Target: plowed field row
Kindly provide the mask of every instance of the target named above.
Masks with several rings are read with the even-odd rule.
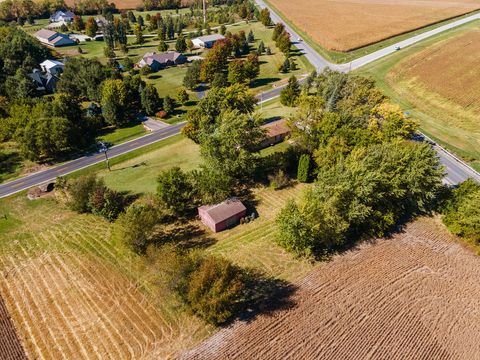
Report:
[[[261,315],[249,322],[238,321],[230,327],[219,332],[195,349],[183,355],[183,359],[344,359],[475,359],[480,352],[480,301],[479,294],[480,259],[459,245],[436,219],[421,219],[405,227],[405,231],[387,239],[380,239],[370,244],[362,244],[356,249],[335,257],[332,261],[316,268],[305,278],[297,283],[299,290],[293,295],[294,307],[276,312],[272,315]]]
[[[11,321],[10,316],[4,302],[0,296],[0,350],[1,358],[5,360],[20,360],[27,359],[26,355],[24,351],[21,343],[18,337],[14,326]]]

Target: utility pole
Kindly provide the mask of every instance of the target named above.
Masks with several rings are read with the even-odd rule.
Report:
[[[108,145],[104,142],[99,142],[99,144],[101,147],[101,151],[104,152],[106,165],[107,165],[108,170],[111,171],[111,168],[109,162],[108,153]]]
[[[206,0],[203,0],[203,11],[204,23],[205,25],[207,21],[206,14]]]

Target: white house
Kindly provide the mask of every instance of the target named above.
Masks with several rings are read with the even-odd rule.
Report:
[[[69,11],[63,11],[59,10],[52,15],[50,17],[50,22],[57,22],[64,21],[68,23],[72,22],[75,15],[73,12]]]
[[[55,60],[46,60],[40,64],[42,71],[50,74],[55,75],[62,73],[64,68],[64,64],[62,62]]]
[[[225,39],[224,35],[218,34],[211,34],[213,35],[208,35],[199,37],[192,39],[192,43],[193,43],[195,48],[210,48],[214,46],[214,45],[217,41]]]
[[[59,47],[63,46],[76,45],[77,43],[71,39],[70,39],[68,35],[63,34],[46,29],[42,29],[37,31],[34,35],[39,41],[47,45],[54,47]]]

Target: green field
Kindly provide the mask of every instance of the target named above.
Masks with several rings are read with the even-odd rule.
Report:
[[[268,0],[264,0],[266,4],[278,14],[282,19],[286,23],[298,34],[317,52],[323,57],[332,63],[339,64],[346,63],[367,55],[391,45],[402,41],[420,34],[434,29],[444,25],[472,15],[472,13],[448,20],[397,36],[379,42],[359,49],[348,52],[339,52],[326,49],[311,39],[311,37],[304,31],[294,24],[286,17]]]
[[[451,30],[404,49],[385,58],[368,65],[356,72],[362,75],[369,76],[375,79],[380,89],[396,103],[400,105],[404,111],[408,112],[414,118],[419,120],[422,131],[442,145],[466,160],[471,162],[473,167],[480,170],[480,153],[471,147],[468,141],[465,140],[470,134],[461,131],[462,126],[461,123],[455,124],[451,119],[447,122],[443,113],[436,108],[425,106],[427,102],[422,103],[422,107],[416,106],[408,100],[408,93],[401,91],[397,92],[388,83],[387,78],[391,70],[403,60],[418,53],[423,50],[433,45],[472,30],[478,29],[479,23],[480,22],[476,21]],[[424,96],[432,96],[429,93]]]

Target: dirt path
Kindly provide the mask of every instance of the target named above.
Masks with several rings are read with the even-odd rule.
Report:
[[[280,311],[270,316],[260,316],[248,323],[240,321],[214,335],[195,349],[183,355],[184,359],[472,359],[479,358],[480,345],[480,259],[457,243],[436,219],[422,219],[407,226],[404,232],[389,239],[380,239],[374,244],[363,244],[357,249],[335,257],[331,262],[319,267],[297,284],[299,289],[293,298],[296,304],[292,309]]]

